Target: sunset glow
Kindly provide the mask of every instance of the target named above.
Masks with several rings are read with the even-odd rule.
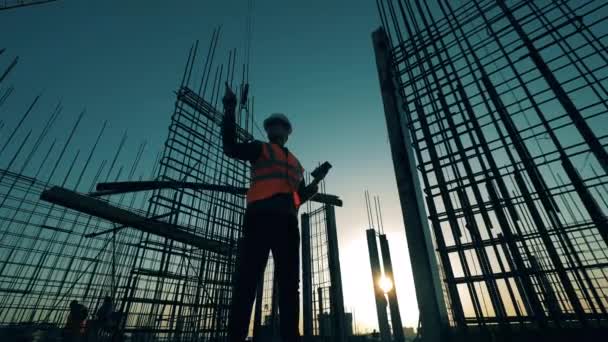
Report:
[[[391,280],[385,276],[382,276],[378,281],[378,282],[379,287],[384,291],[382,292],[386,293],[390,292],[393,288],[393,284]]]

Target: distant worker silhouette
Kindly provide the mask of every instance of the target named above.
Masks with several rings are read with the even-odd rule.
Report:
[[[254,141],[238,142],[235,121],[236,96],[227,83],[223,100],[225,112],[222,127],[223,149],[225,154],[232,158],[249,161],[251,165],[251,183],[247,195],[247,206],[244,219],[243,234],[239,249],[229,327],[230,342],[242,342],[246,338],[257,285],[261,279],[271,249],[278,279],[280,322],[280,332],[283,342],[292,342],[299,341],[299,247],[300,239],[297,216],[298,208],[318,191],[317,184],[306,186],[303,178],[304,170],[295,156],[284,146],[292,130],[291,124],[285,115],[278,113],[270,115],[263,123],[269,142]]]
[[[97,320],[101,323],[105,325],[109,324],[111,320],[113,311],[113,306],[112,299],[110,296],[106,296],[104,299],[103,303],[97,311]]]
[[[88,324],[87,334],[89,335],[89,340],[97,340],[108,334],[112,334],[114,326],[114,315],[112,298],[110,296],[106,296],[103,301],[102,305],[98,309],[96,312],[95,319]]]
[[[88,309],[77,301],[75,300],[70,302],[69,313],[66,325],[63,332],[64,338],[63,340],[72,342],[81,341],[84,335],[84,331],[88,314]]]

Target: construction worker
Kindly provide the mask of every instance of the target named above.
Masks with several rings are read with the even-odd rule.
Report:
[[[109,325],[111,321],[113,310],[113,306],[112,299],[110,296],[106,296],[102,304],[97,311],[97,320],[105,326],[105,325]]]
[[[226,82],[225,93],[223,99],[225,113],[222,126],[223,149],[225,154],[232,158],[249,161],[252,166],[250,187],[247,193],[247,206],[244,219],[243,234],[239,249],[229,327],[230,342],[242,342],[246,338],[257,286],[262,278],[269,252],[272,251],[279,289],[280,333],[283,342],[299,341],[299,247],[300,239],[297,216],[298,208],[318,191],[317,185],[306,186],[303,179],[304,170],[295,156],[284,146],[292,130],[291,124],[285,115],[278,113],[270,115],[264,122],[264,128],[268,137],[268,142],[257,141],[237,142],[236,125],[235,120],[236,96]]]
[[[101,305],[97,310],[93,320],[89,321],[87,325],[87,332],[88,340],[96,340],[106,334],[111,332],[113,324],[113,305],[111,296],[106,296],[103,301]]]
[[[64,331],[64,341],[79,341],[83,338],[85,329],[86,321],[88,314],[88,309],[77,301],[75,300],[70,302],[69,310],[70,310]]]

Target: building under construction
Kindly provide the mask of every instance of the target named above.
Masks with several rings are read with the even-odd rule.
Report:
[[[377,1],[383,27],[372,34],[388,131],[419,305],[423,340],[467,339],[518,340],[603,339],[608,325],[608,268],[607,263],[608,213],[608,82],[605,77],[608,70],[608,4],[604,1],[510,1],[498,0],[444,1],[395,0]]]
[[[28,128],[39,97],[33,100],[1,146],[0,194],[0,336],[11,338],[41,334],[49,340],[58,338],[68,316],[71,301],[76,301],[88,308],[90,319],[85,332],[89,340],[127,339],[134,341],[226,341],[237,249],[245,207],[245,192],[249,182],[250,166],[245,162],[226,157],[222,150],[220,126],[223,114],[216,109],[225,82],[240,90],[237,117],[238,141],[252,140],[255,124],[253,97],[249,92],[247,47],[239,64],[236,50],[230,50],[227,62],[218,62],[217,54],[220,30],[216,28],[202,64],[198,42],[190,49],[181,81],[176,91],[175,105],[164,146],[151,165],[141,166],[147,152],[145,143],[140,144],[135,158],[123,163],[127,134],[118,142],[106,140],[106,122],[100,127],[95,140],[88,150],[73,147],[72,140],[84,117],[84,112],[77,116],[66,138],[52,136],[54,125],[63,114],[61,103],[49,115],[40,131]],[[346,335],[334,206],[341,206],[340,198],[321,192],[303,208],[304,334],[310,339],[343,341]],[[277,335],[278,307],[271,257],[263,280],[259,287],[252,323],[254,335],[269,341]],[[18,58],[1,60],[7,64],[0,80],[0,106],[11,99],[12,87],[6,85],[5,79],[17,65]],[[95,313],[107,296],[112,300],[114,312],[112,324],[101,327],[95,320]],[[106,160],[98,160],[99,144],[117,144],[115,155]]]
[[[424,341],[600,339],[608,333],[608,152],[608,3],[600,0],[531,1],[527,0],[376,0],[382,27],[371,35],[420,312],[420,335]],[[90,323],[83,328],[89,340],[174,341],[226,341],[236,257],[250,175],[248,163],[228,158],[222,152],[219,101],[224,82],[238,89],[237,132],[239,142],[252,139],[256,128],[253,92],[248,89],[251,24],[249,20],[246,46],[242,53],[230,49],[226,61],[218,61],[219,28],[215,32],[203,59],[197,42],[191,49],[175,97],[164,146],[150,164],[145,141],[133,152],[126,132],[120,140],[108,138],[107,123],[101,124],[88,146],[73,143],[86,118],[84,110],[73,118],[65,114],[60,101],[45,118],[33,117],[40,107],[40,96],[22,105],[22,114],[14,123],[1,121],[0,160],[0,336],[10,341],[19,338],[59,339],[74,300],[89,308]],[[335,212],[341,199],[323,191],[302,209],[302,333],[307,341],[346,341],[352,332],[351,321],[344,308]],[[390,251],[381,227],[370,224],[367,234],[381,342],[403,340],[396,293],[380,289],[375,282],[382,273],[392,278]],[[279,312],[272,257],[257,291],[250,331],[260,339],[272,340],[278,333]],[[0,108],[14,100],[14,87],[9,83],[19,59],[0,47]],[[101,325],[94,316],[107,297],[113,302],[112,324]],[[3,1],[0,10],[11,10],[55,1]],[[67,133],[55,134],[58,120],[73,120]],[[100,145],[116,146],[114,154],[107,157],[100,152]]]

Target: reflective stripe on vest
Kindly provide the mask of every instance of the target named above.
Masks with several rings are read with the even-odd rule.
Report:
[[[253,177],[252,180],[254,182],[266,180],[271,179],[286,179],[285,174],[283,173],[268,173],[270,174],[258,175]],[[290,175],[287,178],[288,182],[295,187],[297,187],[301,179]]]
[[[257,160],[253,163],[251,171],[251,185],[247,193],[247,202],[249,203],[271,197],[276,194],[283,193],[292,193],[296,209],[300,204],[300,199],[298,193],[298,187],[303,178],[304,170],[295,156],[289,152],[286,156],[284,151],[279,145],[267,143],[262,144],[262,152]]]

